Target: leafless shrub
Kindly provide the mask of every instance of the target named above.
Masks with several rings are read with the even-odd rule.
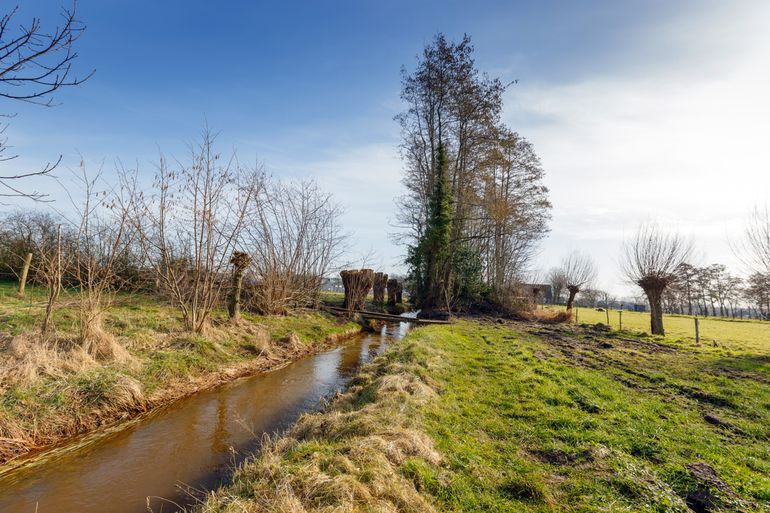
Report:
[[[60,223],[56,228],[55,235],[49,233],[44,237],[36,241],[36,252],[37,256],[35,269],[37,280],[45,285],[46,291],[46,305],[43,319],[41,325],[41,334],[46,335],[52,331],[53,325],[53,314],[61,293],[64,274],[71,254],[65,251],[65,247],[62,243],[62,227]]]
[[[88,174],[85,165],[81,160],[80,169],[76,176],[76,185],[79,190],[68,192],[75,214],[73,221],[77,230],[76,243],[73,249],[72,275],[79,292],[79,339],[87,353],[97,359],[127,359],[127,353],[103,327],[103,315],[113,302],[115,294],[121,285],[116,274],[116,264],[126,253],[132,233],[129,229],[128,210],[120,195],[102,180],[102,169],[92,175]]]
[[[237,247],[247,214],[255,202],[261,181],[256,170],[248,170],[240,167],[234,155],[225,160],[215,149],[215,135],[205,128],[198,144],[191,146],[189,162],[177,162],[173,170],[165,158],[161,157],[154,182],[147,192],[143,191],[135,176],[123,175],[131,191],[131,217],[138,234],[146,261],[153,271],[160,289],[180,309],[185,329],[201,334],[210,323],[212,311],[220,300],[231,255]]]
[[[625,275],[633,282],[641,287],[648,299],[651,313],[651,330],[652,334],[664,335],[662,303],[662,297],[665,290],[675,279],[677,270],[688,258],[692,252],[692,243],[686,240],[680,234],[664,232],[656,223],[646,223],[639,227],[634,237],[624,244],[623,259],[622,265]]]
[[[27,254],[32,253],[34,258],[42,239],[55,237],[57,226],[61,223],[61,219],[54,216],[51,212],[35,210],[16,210],[4,214],[0,220],[0,274],[20,276],[23,271],[23,267]],[[34,266],[32,279],[35,279]]]
[[[285,314],[293,308],[309,306],[317,304],[322,278],[329,272],[334,261],[340,256],[345,237],[341,230],[339,220],[342,210],[333,200],[330,194],[323,192],[314,181],[284,182],[271,182],[264,180],[258,196],[247,216],[248,221],[243,234],[243,249],[250,253],[253,261],[250,277],[251,308],[262,314]]]

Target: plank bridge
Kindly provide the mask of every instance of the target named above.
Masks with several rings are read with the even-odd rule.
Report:
[[[337,315],[341,315],[346,314],[350,315],[355,314],[360,315],[362,318],[386,321],[391,322],[407,322],[415,324],[440,324],[444,325],[452,323],[449,321],[444,320],[422,319],[414,317],[408,317],[380,312],[376,312],[364,310],[351,310],[343,308],[327,306],[322,306],[323,309]]]

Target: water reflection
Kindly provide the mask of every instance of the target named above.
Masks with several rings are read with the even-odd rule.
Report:
[[[177,510],[173,503],[190,502],[189,493],[179,491],[182,484],[201,490],[211,489],[219,484],[245,455],[257,448],[262,434],[285,429],[293,423],[302,412],[316,408],[321,397],[328,396],[343,387],[360,366],[382,352],[390,341],[401,339],[409,329],[406,323],[385,325],[380,332],[362,336],[339,348],[298,361],[282,369],[250,378],[185,399],[158,414],[124,430],[99,439],[80,449],[59,454],[34,467],[21,468],[0,478],[0,511],[18,513],[130,513],[147,511],[147,496],[154,511],[168,512]]]

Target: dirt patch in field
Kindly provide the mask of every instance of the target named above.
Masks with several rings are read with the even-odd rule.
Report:
[[[745,499],[738,494],[726,483],[719,478],[714,468],[707,464],[700,462],[688,464],[687,468],[691,476],[696,482],[695,488],[687,494],[686,501],[687,506],[696,513],[707,513],[727,510],[731,511],[744,512],[756,506],[751,502]]]

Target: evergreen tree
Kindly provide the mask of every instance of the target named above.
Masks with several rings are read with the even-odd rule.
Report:
[[[429,199],[429,212],[424,233],[416,248],[411,248],[408,260],[410,267],[410,275],[414,284],[417,306],[427,309],[445,305],[447,301],[451,266],[449,251],[452,224],[451,193],[448,182],[446,153],[443,146],[440,142],[437,151],[436,174],[433,181],[433,186]]]

